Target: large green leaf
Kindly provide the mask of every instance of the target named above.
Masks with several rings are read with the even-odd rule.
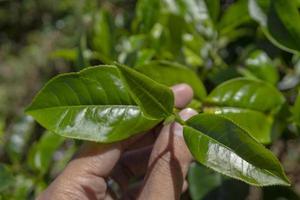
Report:
[[[288,0],[290,1],[282,0],[272,0],[274,1],[266,0],[249,0],[249,11],[252,18],[258,22],[261,26],[264,32],[268,38],[271,42],[284,50],[294,53],[300,51],[300,15],[298,9],[298,2],[295,0]]]
[[[158,82],[166,85],[169,86],[180,83],[186,83],[190,85],[193,89],[196,97],[200,99],[203,99],[206,95],[206,91],[204,85],[195,72],[188,68],[182,65],[175,63],[167,61],[153,61],[145,65],[135,67],[138,71],[146,75],[154,80]]]
[[[247,131],[260,142],[266,144],[271,141],[271,133],[273,120],[272,116],[278,111],[285,101],[283,95],[275,88],[271,85],[261,81],[242,78],[238,78],[226,82],[220,85],[211,92],[207,97],[205,101],[204,112],[219,114],[232,120],[238,124]]]
[[[102,66],[85,69],[78,73],[72,73],[60,75],[49,81],[46,85],[37,95],[30,106],[25,111],[32,116],[44,127],[60,135],[68,137],[94,141],[103,142],[111,142],[121,140],[129,137],[133,135],[147,130],[157,124],[161,119],[147,117],[143,113],[140,108],[135,102],[131,96],[126,85],[122,79],[118,68],[114,66]]]
[[[197,161],[210,168],[225,175],[244,181],[250,184],[261,186],[274,185],[289,185],[289,181],[286,176],[277,158],[268,150],[254,139],[243,129],[230,120],[217,115],[207,114],[199,114],[186,121],[186,125],[184,127],[184,137],[188,147]]]
[[[129,89],[132,95],[135,100],[145,113],[154,118],[165,118],[172,115],[173,111],[174,103],[174,99],[172,91],[167,87],[154,81],[148,77],[140,73],[135,70],[123,65],[118,65],[118,66]]]

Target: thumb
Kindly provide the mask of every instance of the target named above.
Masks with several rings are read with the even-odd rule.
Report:
[[[187,147],[184,140],[183,135],[183,127],[177,123],[173,123],[162,128],[161,132],[156,141],[154,145],[153,149],[148,166],[148,169],[141,192],[138,199],[179,199],[183,186],[184,181],[188,170],[189,165],[192,160],[192,156]],[[188,109],[181,110],[180,115],[183,120],[186,120],[196,114],[198,113],[192,109]]]

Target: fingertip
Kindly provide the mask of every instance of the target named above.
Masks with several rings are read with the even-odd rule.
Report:
[[[192,87],[187,84],[183,83],[175,85],[171,88],[174,94],[174,99],[175,107],[180,108],[184,108],[193,98],[193,91]]]
[[[187,120],[193,116],[199,114],[194,109],[190,108],[186,108],[179,112],[179,116],[180,116],[182,120],[186,121]],[[174,134],[178,136],[183,137],[183,129],[182,125],[181,125],[178,123],[174,123],[173,128],[174,126],[174,131],[173,129]]]
[[[194,116],[198,114],[197,111],[191,108],[186,108],[179,112],[179,115],[182,119],[183,120],[185,121]]]

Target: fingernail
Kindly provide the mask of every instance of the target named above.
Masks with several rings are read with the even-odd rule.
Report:
[[[180,116],[182,120],[186,121],[187,120],[193,116],[199,114],[196,111],[190,108],[187,108],[183,110],[179,113],[179,117]],[[178,136],[183,137],[183,126],[176,122],[173,126],[174,130],[174,134]]]

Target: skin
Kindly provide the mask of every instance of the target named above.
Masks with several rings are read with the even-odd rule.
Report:
[[[63,171],[38,198],[38,200],[48,200],[52,199],[69,200],[86,200],[103,199],[108,200],[117,198],[110,189],[108,185],[109,180],[113,180],[118,183],[120,191],[122,194],[122,199],[133,199],[154,200],[161,199],[168,200],[179,199],[182,192],[184,192],[187,188],[186,176],[192,157],[183,139],[182,126],[175,122],[161,127],[157,127],[149,132],[129,139],[121,142],[103,145],[89,142],[84,144],[76,156],[66,167]],[[182,109],[192,100],[193,94],[191,87],[185,84],[180,84],[172,87],[175,99],[175,107]],[[197,113],[193,110],[188,108],[182,110],[179,114],[182,119],[186,120]],[[136,179],[141,178],[140,183],[132,187],[129,183],[135,176]]]

